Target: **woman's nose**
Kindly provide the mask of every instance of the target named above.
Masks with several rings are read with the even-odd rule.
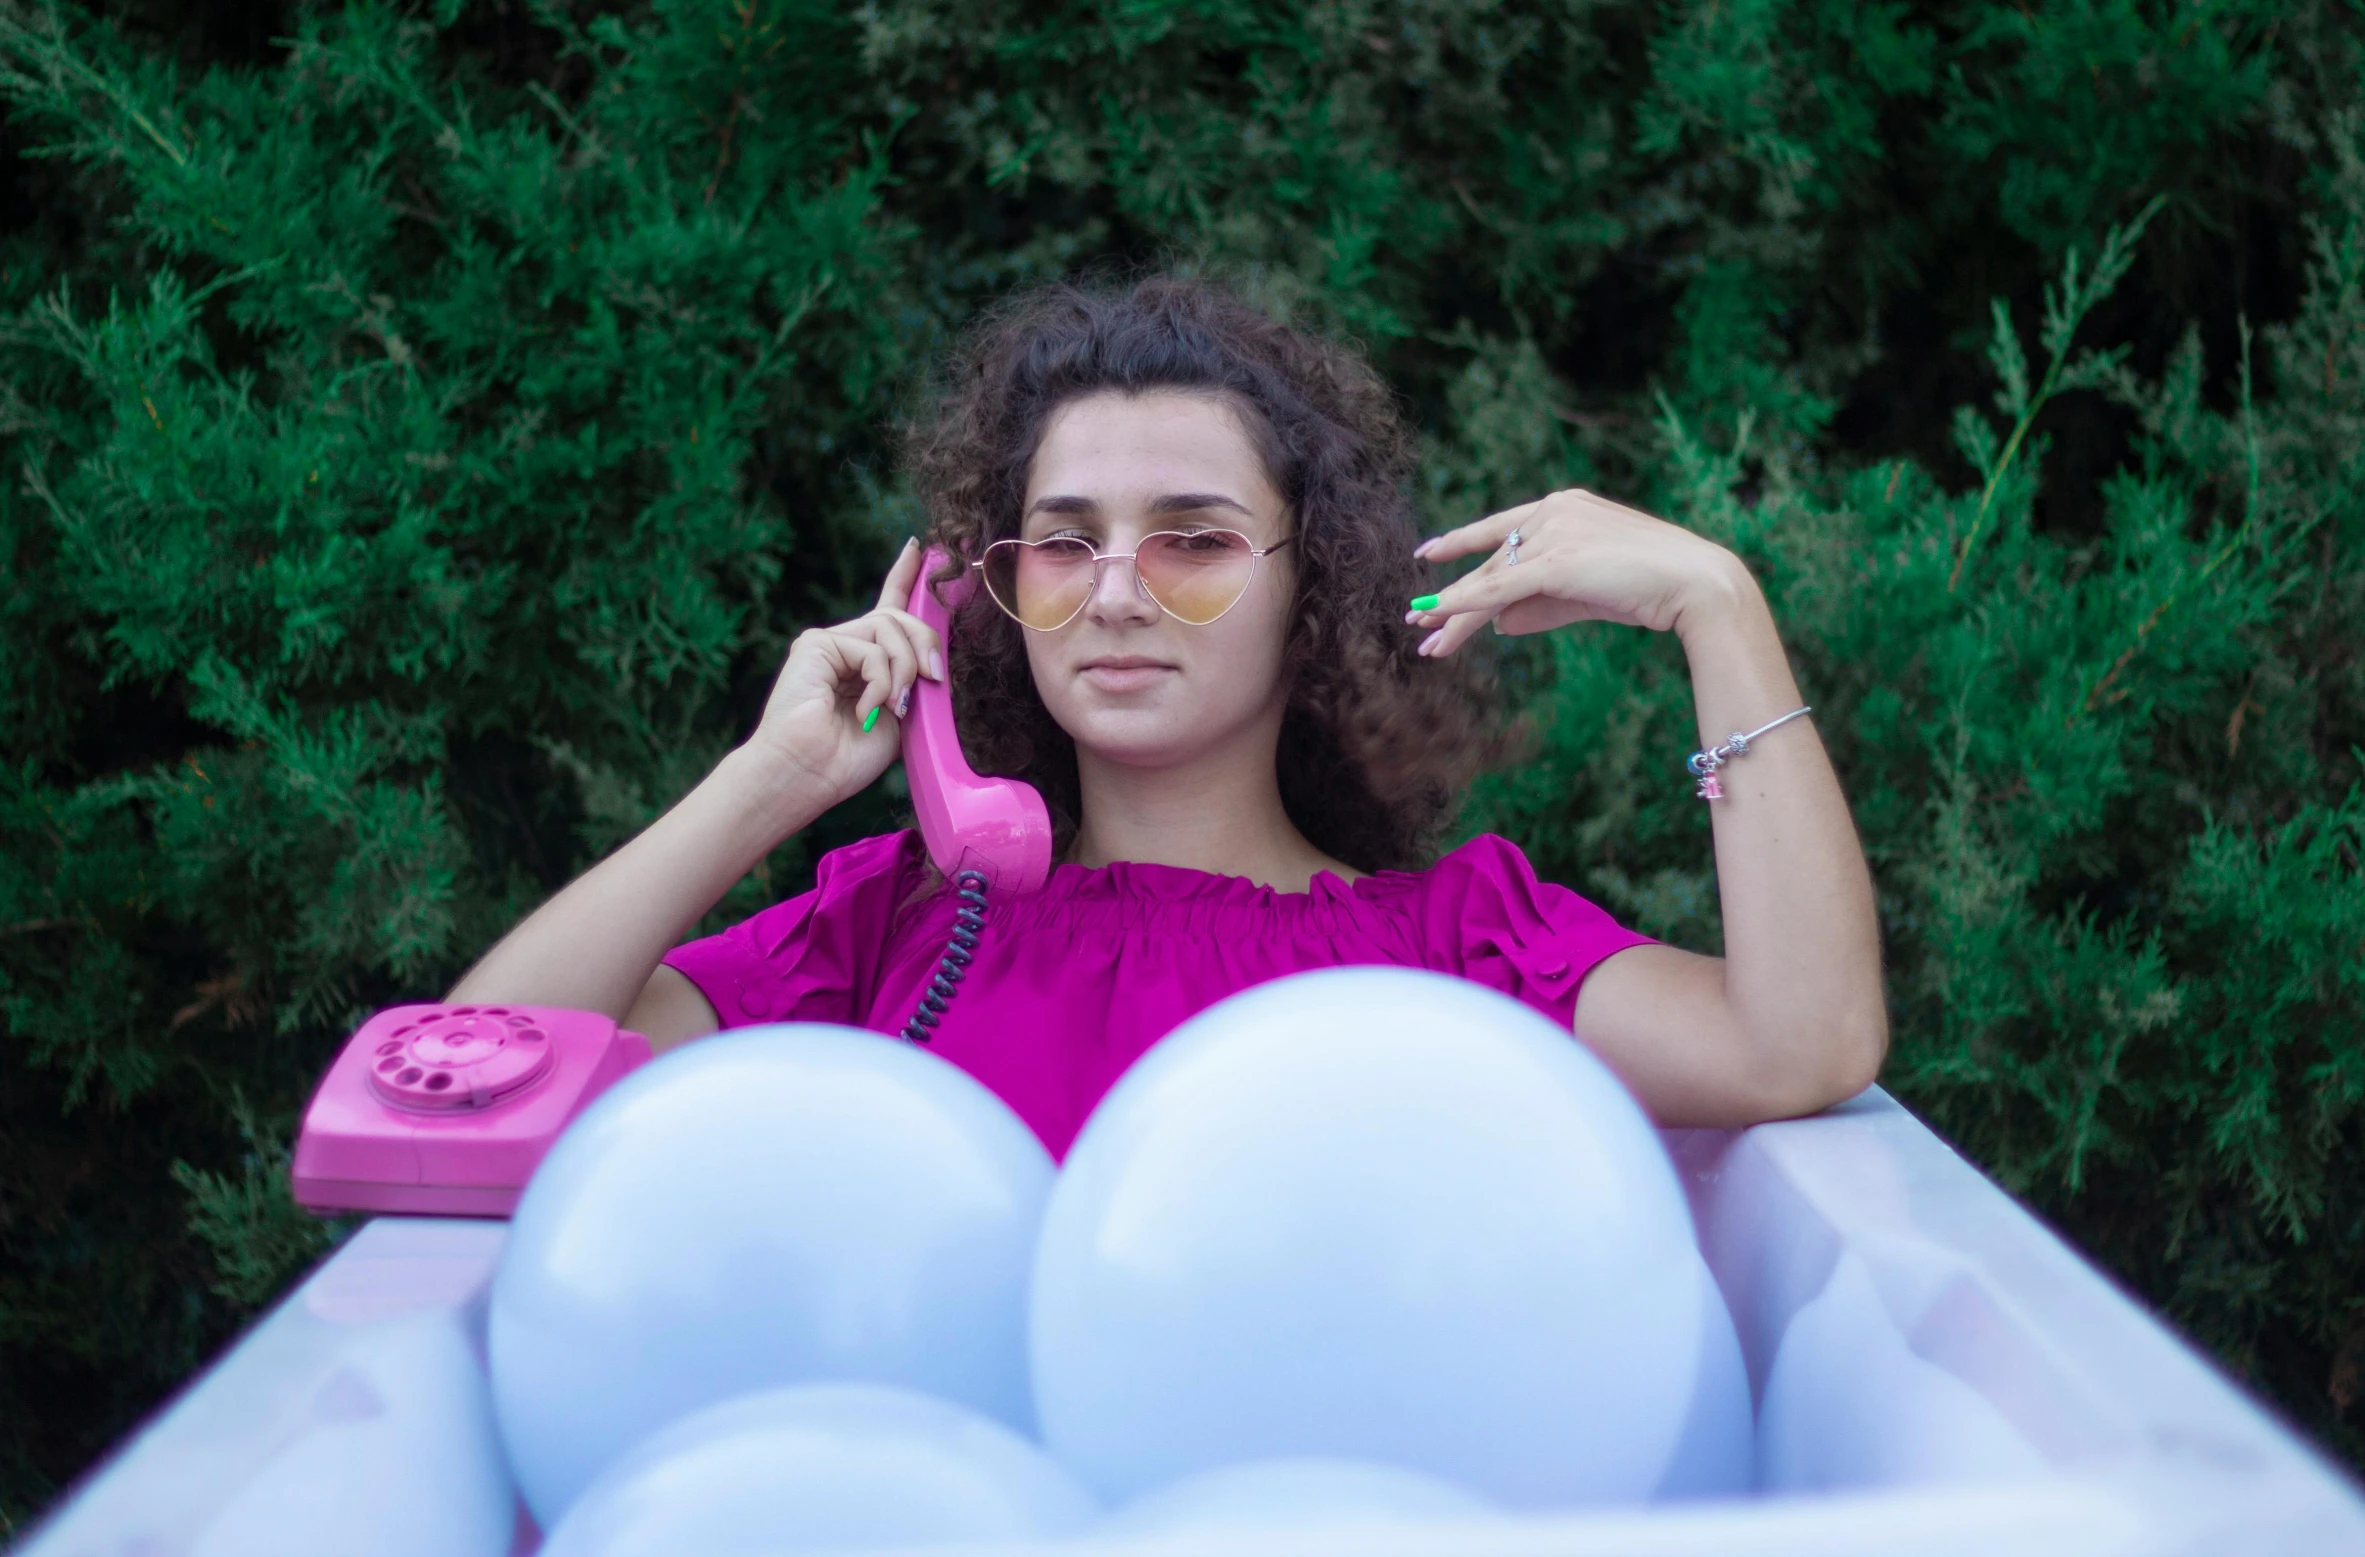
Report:
[[[1096,566],[1094,586],[1089,608],[1095,619],[1109,623],[1155,620],[1160,612],[1141,578],[1134,559],[1128,554],[1101,558]]]

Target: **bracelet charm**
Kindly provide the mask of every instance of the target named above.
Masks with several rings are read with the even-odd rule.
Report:
[[[1691,754],[1686,765],[1697,780],[1696,797],[1706,801],[1722,799],[1724,795],[1718,771],[1727,761],[1746,754],[1753,741],[1780,726],[1812,712],[1809,704],[1794,710],[1753,731],[1733,733],[1720,745]]]

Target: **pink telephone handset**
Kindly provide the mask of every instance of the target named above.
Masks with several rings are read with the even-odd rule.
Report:
[[[380,1010],[355,1033],[331,1067],[306,1112],[292,1163],[295,1199],[317,1213],[356,1211],[496,1217],[509,1216],[528,1178],[565,1126],[612,1083],[650,1058],[649,1041],[599,1013],[541,1006],[412,1004]]]
[[[1043,884],[1051,869],[1053,832],[1046,807],[1034,788],[1013,779],[978,776],[962,754],[948,685],[922,677],[916,682],[901,734],[909,791],[927,852],[951,891],[954,910],[949,940],[900,1036],[909,1043],[927,1045],[959,991],[984,931],[988,892],[1029,893]],[[950,646],[950,615],[966,597],[972,582],[967,569],[933,589],[929,579],[946,565],[945,551],[928,550],[907,607]]]
[[[923,677],[914,685],[911,711],[902,728],[903,757],[911,796],[925,845],[938,871],[949,881],[970,870],[979,871],[996,892],[1031,892],[1042,885],[1051,868],[1052,828],[1043,800],[1032,787],[1014,779],[977,776],[963,757],[948,686]],[[950,644],[949,616],[972,588],[969,570],[941,585],[943,599],[928,581],[947,562],[944,550],[928,550],[907,608]]]

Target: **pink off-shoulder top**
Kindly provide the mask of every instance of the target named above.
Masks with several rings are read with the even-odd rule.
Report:
[[[1420,872],[1379,872],[1350,883],[1321,871],[1305,893],[1281,893],[1239,878],[1156,864],[1058,865],[1035,894],[989,897],[976,958],[929,1046],[1010,1104],[1059,1159],[1100,1097],[1148,1047],[1195,1013],[1231,994],[1284,974],[1342,965],[1407,965],[1466,977],[1519,999],[1571,1031],[1578,988],[1588,972],[1613,953],[1650,942],[1567,888],[1539,881],[1516,844],[1480,834]],[[726,1028],[778,1021],[824,1021],[900,1033],[944,951],[956,906],[948,890],[930,884],[920,838],[909,830],[863,840],[825,855],[813,890],[760,912],[720,934],[684,943],[663,958],[700,988]]]

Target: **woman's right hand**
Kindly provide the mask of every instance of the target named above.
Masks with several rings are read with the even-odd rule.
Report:
[[[923,566],[923,552],[916,540],[908,541],[885,579],[875,609],[851,621],[806,630],[795,638],[757,727],[743,747],[809,777],[832,805],[866,788],[894,761],[900,749],[900,722],[917,678],[944,679],[944,647],[936,632],[903,609]],[[864,727],[866,718],[883,709],[893,715]]]

